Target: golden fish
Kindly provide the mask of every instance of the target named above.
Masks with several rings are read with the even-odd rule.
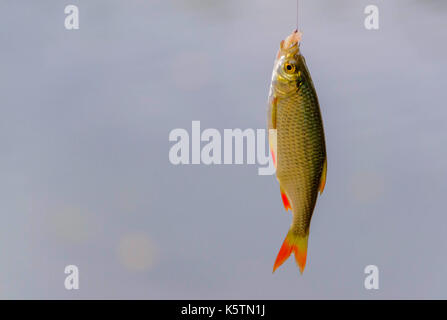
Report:
[[[323,191],[325,185],[327,165],[324,132],[317,94],[304,58],[300,51],[299,44],[301,40],[301,32],[295,31],[281,42],[280,48],[274,66],[270,90],[268,114],[269,142],[284,205],[286,210],[291,209],[293,216],[293,221],[277,257],[273,268],[273,272],[288,259],[292,252],[302,274],[306,263],[307,248],[310,224],[318,193]]]

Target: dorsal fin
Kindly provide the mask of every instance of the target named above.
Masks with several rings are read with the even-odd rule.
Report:
[[[319,190],[321,195],[325,187],[326,182],[327,170],[327,158],[325,158],[325,159],[321,176],[320,181]]]

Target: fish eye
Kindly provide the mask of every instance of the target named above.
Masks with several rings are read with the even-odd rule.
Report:
[[[295,72],[296,68],[297,67],[293,64],[289,63],[285,63],[284,66],[284,68],[285,72],[290,74]]]

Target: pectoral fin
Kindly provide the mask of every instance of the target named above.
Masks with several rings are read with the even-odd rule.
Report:
[[[277,102],[277,98],[272,95],[271,95],[269,99],[269,120],[268,127],[269,131],[268,134],[270,150],[275,168],[277,167],[277,135],[276,124]]]
[[[276,125],[277,109],[277,97],[276,97],[273,95],[271,95],[269,99],[269,109],[270,115],[269,113],[270,120],[269,125],[269,129],[276,129]]]
[[[275,129],[270,129],[269,132],[269,142],[270,150],[275,168],[277,168],[277,130]]]

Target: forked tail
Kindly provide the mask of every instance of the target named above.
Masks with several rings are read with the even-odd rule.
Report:
[[[301,275],[303,273],[306,263],[307,252],[308,240],[308,234],[304,236],[300,236],[295,233],[290,229],[284,241],[278,254],[273,268],[273,273],[280,266],[288,259],[292,252],[294,253],[296,262],[299,267]]]

